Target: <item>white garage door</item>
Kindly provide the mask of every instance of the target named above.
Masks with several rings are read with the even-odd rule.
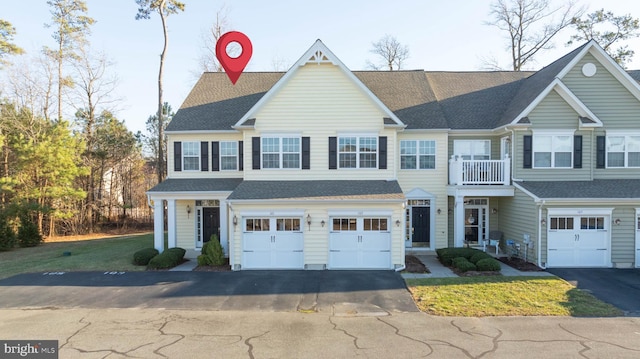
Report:
[[[332,226],[329,239],[329,269],[391,269],[391,233],[389,229],[389,218],[351,217],[331,218]]]
[[[243,248],[242,269],[303,269],[304,265],[304,255],[303,251],[304,245],[303,233],[301,229],[301,218],[255,217],[257,218],[244,218]]]
[[[555,215],[549,217],[547,267],[610,267],[609,234],[608,230],[610,219],[609,215],[583,215],[579,216],[565,215]]]

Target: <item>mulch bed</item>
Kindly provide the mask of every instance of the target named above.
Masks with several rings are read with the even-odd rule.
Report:
[[[501,262],[510,266],[511,267],[520,271],[530,272],[541,271],[545,270],[534,264],[530,262],[525,261],[520,258],[510,257],[512,258],[506,257],[501,257],[497,259],[501,261]]]
[[[226,272],[231,271],[231,268],[229,264],[229,260],[225,258],[225,264],[217,266],[198,266],[193,270],[196,271],[217,272]]]
[[[406,272],[413,273],[431,273],[428,269],[420,260],[420,259],[415,256],[411,255],[406,255],[405,258],[405,265],[406,267],[404,271]]]

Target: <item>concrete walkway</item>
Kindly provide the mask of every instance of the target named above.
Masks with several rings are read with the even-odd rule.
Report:
[[[402,273],[402,277],[410,279],[425,278],[435,278],[458,277],[452,270],[440,263],[435,252],[424,252],[412,253],[408,251],[407,254],[412,254],[419,258],[431,273]],[[501,274],[504,276],[552,276],[554,275],[545,271],[527,272],[517,270],[501,262]]]

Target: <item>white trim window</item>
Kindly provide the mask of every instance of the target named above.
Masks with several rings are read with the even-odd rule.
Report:
[[[261,139],[262,165],[262,169],[301,169],[301,137],[264,137]]]
[[[533,168],[572,168],[573,154],[573,133],[534,133],[532,139],[533,161]]]
[[[339,168],[378,168],[378,136],[345,136],[338,138],[338,158]]]
[[[611,135],[607,135],[606,140],[606,155],[607,167],[613,168],[620,167],[640,167],[640,134],[613,134]]]
[[[491,160],[491,140],[454,140],[454,155],[461,156],[463,160]]]
[[[182,163],[184,171],[200,171],[200,150],[201,146],[200,142],[182,142]]]
[[[224,171],[227,170],[234,170],[234,171],[238,169],[238,141],[221,141],[219,145],[220,147],[220,170]]]
[[[401,155],[400,159],[401,165],[401,169],[435,169],[436,149],[435,140],[402,140],[400,143],[400,151]]]

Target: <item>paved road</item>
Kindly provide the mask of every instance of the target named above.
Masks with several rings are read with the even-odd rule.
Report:
[[[0,308],[48,307],[53,308],[154,308],[259,311],[333,311],[338,310],[366,312],[418,312],[401,276],[393,271],[254,271],[232,272],[84,272],[24,274],[0,280]],[[338,309],[335,303],[344,303]]]
[[[625,311],[627,315],[640,316],[640,269],[615,269],[611,268],[601,269],[577,268],[554,268],[547,271],[560,277],[576,286],[580,289],[588,291],[599,299],[611,304]]]
[[[534,317],[461,318],[430,316],[417,311],[399,275],[393,272],[310,272],[284,271],[279,272],[203,273],[197,272],[73,273],[56,273],[20,275],[0,281],[0,340],[34,339],[59,341],[60,358],[301,358],[415,358],[428,356],[435,358],[640,358],[640,317],[600,318]]]

